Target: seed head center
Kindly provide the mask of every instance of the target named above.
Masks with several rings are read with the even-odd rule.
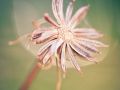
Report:
[[[71,32],[69,27],[61,27],[59,30],[59,37],[66,41],[68,41],[72,39],[73,37],[73,36],[72,32]]]

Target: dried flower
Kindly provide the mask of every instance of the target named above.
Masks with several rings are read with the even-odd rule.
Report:
[[[51,26],[45,26],[45,28],[42,24],[45,22],[37,21],[33,22],[34,27],[35,29],[33,32],[26,35],[24,36],[28,38],[29,38],[30,42],[34,43],[35,44],[41,45],[38,52],[37,57],[39,63],[37,63],[35,67],[29,75],[21,88],[21,90],[27,90],[36,74],[37,74],[38,70],[42,68],[42,66],[49,65],[47,64],[52,64],[53,58],[55,55],[57,58],[57,60],[56,65],[64,71],[62,72],[66,72],[66,68],[67,61],[71,62],[78,71],[80,71],[81,70],[79,65],[76,59],[75,54],[79,55],[79,56],[84,58],[87,61],[94,62],[96,63],[97,62],[94,58],[93,53],[98,54],[100,53],[99,48],[102,47],[107,47],[107,45],[106,45],[101,42],[96,39],[98,39],[103,36],[102,34],[97,32],[94,28],[88,27],[90,28],[75,28],[81,21],[85,20],[85,18],[89,9],[89,5],[81,7],[74,15],[72,15],[73,9],[73,5],[75,1],[76,0],[71,0],[67,8],[65,15],[64,16],[63,9],[63,0],[52,0],[52,10],[57,22],[56,22],[50,17],[48,13],[45,13],[44,18],[50,25]],[[58,79],[57,86],[56,90],[60,90],[61,79],[60,78],[60,72],[58,69]],[[14,42],[10,42],[11,45],[17,42],[20,38],[18,40]],[[66,59],[69,58],[69,60]]]
[[[99,53],[99,51],[97,48],[101,47],[105,47],[108,46],[94,39],[96,39],[102,37],[102,34],[97,32],[94,28],[74,28],[83,20],[84,20],[89,9],[89,5],[81,7],[74,15],[72,15],[74,0],[71,1],[68,5],[65,16],[63,13],[63,0],[52,0],[52,10],[57,22],[54,21],[48,14],[49,13],[45,13],[44,18],[45,20],[51,24],[51,26],[46,28],[42,27],[37,28],[32,34],[32,41],[36,43],[37,44],[45,43],[39,50],[38,54],[38,58],[42,64],[47,64],[45,63],[50,62],[52,56],[53,56],[56,54],[59,58],[59,63],[61,67],[64,72],[66,71],[66,56],[68,56],[69,59],[77,70],[80,71],[80,68],[74,56],[74,53],[76,53],[83,57],[87,60],[89,61],[96,62],[91,54],[94,53]],[[68,55],[66,55],[67,53]]]

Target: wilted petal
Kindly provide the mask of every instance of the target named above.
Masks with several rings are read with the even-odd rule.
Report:
[[[67,48],[69,56],[68,57],[71,61],[72,63],[79,72],[80,70],[80,68],[75,58],[69,45],[67,43]]]
[[[40,38],[37,39],[43,40],[47,38],[57,34],[57,31],[48,31],[43,33],[42,34]]]
[[[63,5],[63,0],[52,0],[52,10],[54,15],[56,19],[59,24],[62,24],[63,14],[63,7],[62,3]]]
[[[43,59],[49,50],[49,46],[48,48],[44,49],[44,51],[37,55],[37,60],[38,58],[40,62],[44,60]]]
[[[39,49],[38,54],[39,55],[43,52],[55,42],[57,41],[55,40],[53,40],[49,42],[44,45]]]
[[[59,40],[57,40],[54,42],[52,44],[49,51],[44,58],[43,61],[44,64],[48,61],[50,57],[54,55],[57,51],[57,50],[61,45],[63,42],[63,40],[61,39]]]
[[[50,57],[54,54],[49,51],[48,52],[43,59],[43,64],[45,64],[49,61],[47,60],[50,60]]]
[[[45,13],[44,15],[44,19],[48,22],[53,26],[55,27],[59,27],[59,25],[50,17],[48,13]]]
[[[52,10],[54,15],[56,19],[59,24],[61,23],[59,16],[58,18],[58,13],[56,9],[56,4],[57,6],[56,1],[57,0],[52,0]]]
[[[47,49],[49,46],[50,48],[50,49],[43,59],[43,64],[46,64],[51,56],[53,56],[57,50],[63,42],[62,40],[57,41],[59,40],[55,40],[55,41],[50,43],[53,43],[45,46],[43,46],[43,48],[39,54],[43,51]],[[50,46],[51,44],[51,48]]]
[[[70,45],[74,50],[75,51],[80,55],[89,61],[95,62],[97,61],[94,61],[92,55],[91,57],[91,53],[87,50],[84,49],[86,48],[84,48],[78,44],[76,43],[78,42],[74,42],[70,43]]]
[[[63,0],[59,0],[59,12],[62,24],[63,22],[64,24],[64,20],[63,7]]]
[[[72,15],[73,9],[73,1],[71,1],[68,6],[66,12],[66,22],[67,24],[70,20]]]
[[[87,44],[89,44],[96,47],[108,47],[108,45],[106,45],[99,41],[95,40],[88,39],[84,38],[76,38],[79,40],[86,43]]]
[[[31,35],[31,36],[33,40],[40,37],[42,33],[49,31],[54,32],[55,30],[56,29],[48,28],[44,28],[40,27],[42,28],[38,28],[33,31]]]
[[[57,36],[57,31],[49,31],[42,33],[41,36],[34,40],[36,43],[37,44],[39,44],[48,40],[52,38],[56,38]]]
[[[50,36],[58,33],[57,30],[52,30],[54,31],[49,31],[45,32],[40,36],[44,38],[46,37],[46,38]]]
[[[78,28],[70,30],[75,33],[97,33],[97,31],[93,28]]]
[[[78,29],[75,29],[71,31],[74,33],[75,36],[82,38],[80,37],[91,38],[99,38],[103,36],[102,34],[97,32],[95,29],[89,28],[82,28]]]
[[[92,44],[87,44],[84,42],[77,40],[76,40],[79,44],[80,45],[87,49],[88,50],[93,52],[100,53],[98,49],[94,46],[90,45]]]
[[[62,39],[58,39],[57,41],[53,43],[51,47],[51,51],[52,53],[56,53],[58,48],[61,46],[64,41]]]
[[[88,5],[86,6],[84,6],[78,10],[72,18],[69,24],[71,26],[72,26],[73,29],[80,21],[84,19],[88,11],[89,7]]]

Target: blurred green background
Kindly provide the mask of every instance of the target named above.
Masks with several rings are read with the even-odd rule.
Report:
[[[109,39],[108,39],[110,43],[109,52],[103,61],[96,65],[92,65],[84,67],[82,67],[83,71],[83,75],[78,74],[75,70],[72,69],[68,70],[67,74],[67,78],[63,80],[62,90],[120,90],[120,27],[119,23],[120,15],[119,0],[76,0],[75,9],[79,8],[82,5],[87,4],[85,3],[90,4],[91,8],[87,18],[91,24],[92,25],[96,28],[103,32],[105,35],[109,37]],[[15,22],[14,13],[14,7],[13,5],[14,1],[20,1],[20,0],[0,0],[0,90],[18,90],[18,89],[33,66],[35,57],[21,46],[21,45],[12,46],[8,46],[8,42],[9,40],[13,40],[18,37],[17,30]],[[56,72],[55,68],[53,68],[47,71],[41,71],[36,79],[33,83],[30,89],[31,90],[55,90],[56,76]],[[25,1],[29,3],[31,3],[39,10],[40,8],[39,19],[42,15],[41,13],[47,12],[51,13],[51,0],[21,0],[22,1],[20,2]],[[65,2],[65,7],[69,0],[64,0]],[[25,13],[20,13],[23,14]]]

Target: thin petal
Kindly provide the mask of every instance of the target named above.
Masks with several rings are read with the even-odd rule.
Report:
[[[61,39],[57,40],[53,45],[52,43],[51,50],[52,53],[56,53],[58,48],[60,47],[63,42],[63,41],[64,40]]]
[[[55,54],[56,53],[58,48],[60,47],[63,42],[63,40],[61,39],[59,40],[57,40],[53,43],[52,44],[50,48],[50,50],[46,55],[43,60],[44,65],[46,62],[47,64],[47,62],[51,56]]]
[[[92,40],[84,38],[76,38],[79,40],[87,44],[89,44],[96,47],[108,47],[108,45],[106,45],[101,42],[96,40]]]
[[[38,54],[39,55],[43,52],[55,42],[57,41],[55,40],[53,40],[44,45],[39,49]]]
[[[37,43],[35,44],[39,44],[48,40],[52,38],[53,38],[53,39],[57,37],[57,31],[48,31],[43,33],[40,35],[41,36],[37,38],[33,41]],[[38,33],[38,35],[39,35],[39,34]]]
[[[67,24],[70,20],[72,15],[73,9],[73,1],[71,1],[68,6],[66,12],[66,22]]]
[[[88,11],[89,7],[88,5],[86,6],[84,6],[78,10],[72,18],[69,24],[71,27],[71,24],[73,29],[80,21],[84,19]]]
[[[43,63],[46,64],[48,62],[49,58],[55,54],[57,50],[63,42],[62,40],[54,40],[56,41],[52,42],[50,49],[46,55],[43,60]],[[51,44],[47,45],[46,46],[46,47],[44,45],[44,49],[43,48],[39,54],[43,51],[45,50],[45,48],[50,47],[48,46]]]
[[[96,39],[101,37],[104,36],[100,33],[98,33],[95,29],[89,28],[81,28],[79,29],[74,29],[73,31],[74,35],[81,38],[81,37],[92,38],[96,38]]]
[[[90,52],[86,50],[78,44],[76,42],[72,42],[71,44],[70,42],[70,45],[74,50],[75,51],[80,55],[85,58],[89,61],[95,62],[97,61],[94,61],[92,56],[91,56]]]
[[[70,30],[75,33],[97,33],[97,31],[93,28],[78,28]]]
[[[61,22],[64,23],[64,19],[63,8],[63,0],[59,0],[59,5],[60,3],[59,8],[59,12],[58,13],[60,14]]]
[[[63,0],[52,0],[52,7],[53,13],[56,19],[59,24],[62,24],[63,20]]]
[[[58,13],[56,9],[56,4],[57,6],[56,0],[52,0],[52,10],[54,15],[56,19],[59,24],[61,23],[59,16],[58,18]]]
[[[43,59],[47,53],[49,49],[49,47],[45,49],[44,50],[44,51],[37,55],[37,60],[38,58],[40,62],[44,60]]]
[[[98,49],[94,46],[90,45],[92,44],[87,44],[84,42],[77,40],[76,40],[79,44],[80,45],[87,49],[88,50],[93,52],[100,53]]]
[[[72,63],[79,72],[80,70],[80,68],[75,58],[69,45],[67,43],[68,54],[69,54],[68,58],[70,59]]]
[[[59,25],[50,17],[48,13],[45,13],[44,16],[45,20],[49,22],[52,26],[57,27],[59,27]]]
[[[57,30],[49,28],[48,28],[38,28],[33,31],[31,37],[32,35],[32,39],[35,39],[40,37],[42,33],[49,31],[53,32]]]
[[[43,64],[46,64],[50,58],[53,54],[53,52],[52,54],[49,50],[48,52],[43,59]]]
[[[34,42],[36,43],[34,44],[41,44],[46,42],[46,43],[53,40],[57,39],[58,35],[53,35],[47,38],[42,39],[44,40],[38,39]]]
[[[41,37],[38,39],[43,40],[47,38],[57,34],[57,32],[55,30],[54,32],[52,31],[53,32],[50,31],[42,33]]]

